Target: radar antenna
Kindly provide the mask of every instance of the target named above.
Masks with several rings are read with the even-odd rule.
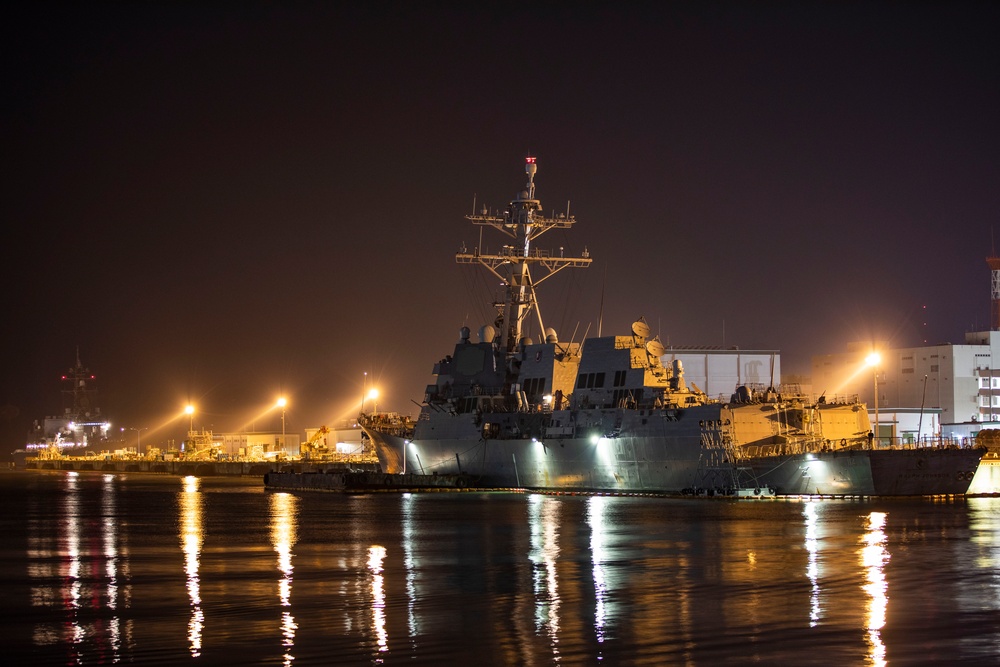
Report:
[[[528,178],[525,190],[515,195],[502,215],[475,214],[464,217],[475,225],[492,227],[512,238],[514,242],[503,246],[497,254],[483,254],[480,247],[474,253],[462,252],[456,253],[456,262],[462,264],[480,263],[501,280],[505,290],[503,301],[494,304],[498,312],[497,321],[500,332],[500,346],[509,352],[513,352],[521,339],[526,318],[534,311],[540,332],[545,332],[536,292],[537,286],[566,267],[584,268],[590,265],[592,260],[586,251],[579,257],[554,256],[550,251],[543,251],[532,247],[533,242],[547,231],[558,228],[569,229],[575,222],[575,217],[568,215],[545,217],[539,200],[535,198],[534,176],[537,172],[536,158],[528,156],[524,167]],[[538,265],[548,272],[535,281],[531,274],[531,265]]]

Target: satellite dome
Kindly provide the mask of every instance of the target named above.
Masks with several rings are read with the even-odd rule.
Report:
[[[558,339],[557,334],[554,328],[546,328],[546,343],[558,343]]]
[[[460,330],[460,342],[468,342],[470,335],[470,330],[467,326],[463,326]]]
[[[495,329],[490,325],[485,325],[479,329],[479,334],[480,342],[484,342],[491,343],[495,336]]]

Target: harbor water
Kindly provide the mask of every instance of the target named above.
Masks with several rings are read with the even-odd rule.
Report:
[[[0,580],[3,596],[2,643],[7,664],[98,664],[429,665],[433,664],[844,665],[996,664],[1000,651],[1000,498],[810,500],[750,500],[461,492],[351,494],[266,491],[260,479],[53,471],[0,473],[3,514]]]

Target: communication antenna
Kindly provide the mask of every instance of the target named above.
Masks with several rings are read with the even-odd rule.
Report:
[[[601,337],[602,333],[603,313],[605,292],[606,288],[607,264],[605,262],[604,278],[603,276],[601,299],[600,303],[599,318],[598,337]]]
[[[987,257],[986,261],[991,271],[991,325],[992,330],[1000,330],[1000,257],[996,256],[995,249],[991,249],[991,256]],[[991,228],[991,246],[993,233]]]

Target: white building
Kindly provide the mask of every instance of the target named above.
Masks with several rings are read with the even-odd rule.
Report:
[[[973,436],[987,423],[997,421],[1000,416],[1000,350],[1000,331],[966,333],[965,344],[957,345],[948,343],[931,346],[892,349],[885,345],[853,342],[845,353],[816,356],[812,358],[812,381],[815,388],[825,387],[836,393],[857,393],[867,405],[874,425],[876,404],[878,409],[878,437],[907,439],[939,436],[959,438]],[[881,359],[875,367],[867,365],[865,359],[877,346]],[[904,413],[924,415],[917,427],[911,420],[904,423],[898,416]],[[928,415],[938,412],[937,422]]]
[[[235,457],[270,458],[281,456],[298,456],[300,448],[300,436],[296,434],[283,434],[279,432],[246,432],[215,434],[221,444],[220,449],[221,453]]]

